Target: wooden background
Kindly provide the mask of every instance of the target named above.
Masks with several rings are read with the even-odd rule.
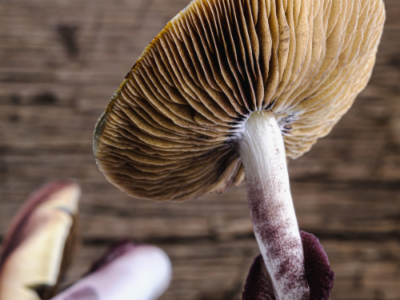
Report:
[[[106,181],[95,165],[91,152],[92,129],[109,99],[144,48],[172,17],[188,4],[187,0],[0,0],[0,236],[3,236],[12,216],[30,192],[45,182],[62,178],[76,178],[83,188],[81,203],[82,249],[69,275],[69,281],[76,279],[110,242],[121,237],[128,237],[158,245],[168,253],[173,263],[174,277],[171,287],[161,300],[221,300],[240,299],[245,276],[253,258],[258,253],[249,218],[244,187],[221,195],[211,195],[188,203],[153,203],[129,198]],[[372,80],[350,111],[328,136],[317,143],[310,152],[290,164],[291,184],[300,228],[318,236],[329,255],[332,267],[337,277],[331,299],[366,300],[400,299],[400,0],[386,0],[388,18]]]

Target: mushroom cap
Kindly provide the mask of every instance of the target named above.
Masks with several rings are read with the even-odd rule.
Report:
[[[284,136],[286,155],[291,158],[297,158],[310,149],[317,139],[326,135],[351,106],[356,96],[366,85],[372,72],[385,18],[384,4],[381,0],[194,0],[169,23],[144,51],[113,96],[105,112],[95,126],[93,150],[97,164],[108,180],[132,196],[157,200],[185,200],[198,197],[208,192],[222,192],[232,186],[241,184],[245,180],[244,169],[236,145],[248,117],[255,111],[270,110],[275,114]]]

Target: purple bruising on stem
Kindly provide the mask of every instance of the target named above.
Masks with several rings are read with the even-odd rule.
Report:
[[[262,253],[265,260],[270,262],[268,270],[275,290],[280,286],[279,291],[274,291],[277,295],[281,294],[283,298],[276,299],[290,299],[288,295],[292,295],[294,290],[305,290],[308,288],[304,270],[304,260],[301,256],[302,243],[296,236],[292,234],[291,229],[293,226],[293,220],[289,217],[285,215],[283,205],[270,199],[266,199],[264,191],[258,187],[262,184],[254,182],[248,185],[248,201],[254,229],[258,242],[262,244],[265,249]],[[309,300],[309,293],[306,292],[294,299]],[[275,265],[274,269],[271,265]]]
[[[301,236],[304,252],[306,278],[309,284],[310,290],[310,296],[309,300],[328,300],[333,287],[335,276],[334,272],[330,269],[329,261],[327,255],[319,241],[314,235],[302,231]],[[276,300],[270,279],[264,264],[263,258],[260,254],[254,260],[247,277],[242,296],[242,300]]]
[[[309,300],[309,287],[305,275],[303,250],[290,190],[289,179],[287,171],[285,150],[282,135],[278,125],[272,113],[253,113],[246,122],[244,131],[239,141],[239,150],[246,173],[248,201],[250,213],[256,238],[277,300]]]

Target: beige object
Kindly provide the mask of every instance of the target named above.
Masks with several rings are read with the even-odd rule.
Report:
[[[70,259],[74,237],[71,235],[77,211],[78,200],[80,195],[80,189],[75,183],[67,182],[59,182],[48,186],[40,190],[29,199],[17,216],[5,240],[0,265],[0,300],[40,300],[38,293],[42,295],[46,300],[54,294],[53,288],[57,285],[58,281]]]
[[[370,77],[385,18],[383,0],[195,0],[172,20],[145,50],[112,98],[106,111],[96,125],[94,137],[94,154],[99,167],[108,180],[132,196],[157,200],[184,200],[197,197],[208,192],[222,192],[232,186],[241,184],[245,179],[244,169],[237,148],[237,142],[243,132],[246,121],[254,111],[272,111],[284,137],[286,155],[291,158],[297,158],[310,149],[317,139],[326,135],[352,104],[356,96],[366,85]]]

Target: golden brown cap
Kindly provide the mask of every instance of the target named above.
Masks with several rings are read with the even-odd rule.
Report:
[[[284,138],[287,157],[297,158],[310,149],[317,139],[328,134],[334,125],[350,107],[358,93],[364,88],[370,78],[385,18],[383,0],[195,0],[170,22],[145,50],[110,101],[107,109],[96,125],[94,136],[94,155],[100,169],[111,182],[132,196],[157,200],[184,200],[196,197],[208,192],[222,192],[231,186],[241,184],[245,179],[243,167],[234,146],[246,120],[253,111],[272,110],[279,122]]]

